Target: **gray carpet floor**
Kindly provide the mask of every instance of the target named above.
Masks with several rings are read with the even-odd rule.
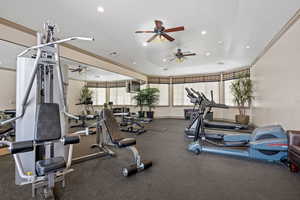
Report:
[[[59,199],[66,200],[88,199],[115,200],[190,200],[198,199],[206,200],[251,200],[300,200],[300,174],[293,174],[283,165],[204,153],[198,156],[192,154],[186,151],[188,140],[184,139],[183,132],[185,125],[189,122],[182,120],[165,119],[161,120],[155,120],[152,124],[148,125],[148,131],[142,135],[137,136],[137,146],[144,159],[151,159],[154,167],[128,178],[122,176],[120,172],[122,167],[128,165],[131,161],[131,155],[126,149],[116,150],[117,156],[101,158],[74,165],[75,171],[70,174],[66,177],[67,186],[63,189],[58,186],[57,193]],[[14,163],[10,156],[0,157],[0,199],[15,200],[26,200],[31,199],[31,186],[16,186],[14,183]],[[89,145],[94,142],[94,136],[82,137],[82,143],[74,148],[76,156],[83,155],[89,151]]]

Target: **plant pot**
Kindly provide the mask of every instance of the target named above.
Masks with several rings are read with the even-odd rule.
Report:
[[[138,117],[140,118],[144,118],[145,116],[145,111],[138,111]]]
[[[249,116],[247,115],[236,115],[235,118],[236,122],[240,124],[247,125],[249,124]]]
[[[146,115],[147,113],[147,118],[153,119],[154,117],[154,112],[152,111],[147,111]]]

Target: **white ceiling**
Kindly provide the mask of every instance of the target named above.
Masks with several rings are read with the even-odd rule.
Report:
[[[132,79],[132,78],[114,73],[102,70],[101,69],[86,65],[63,58],[61,58],[61,65],[65,66],[66,64],[68,68],[77,68],[79,65],[85,68],[86,66],[86,70],[82,71],[81,73],[68,71],[69,72],[68,76],[73,79],[77,80],[86,81],[106,81],[127,80]],[[0,68],[15,69],[16,69],[16,63],[17,55],[22,52],[25,48],[25,47],[20,46],[4,41],[0,41]]]
[[[300,7],[300,0],[191,0],[187,1],[159,0],[144,1],[140,0],[90,0],[86,1],[78,0],[28,0],[24,1],[16,0],[1,0],[0,16],[39,31],[43,23],[48,20],[59,25],[60,37],[75,36],[94,36],[96,41],[92,43],[75,43],[77,46],[133,68],[141,72],[152,75],[175,75],[218,72],[248,65],[259,55],[267,44],[280,29],[295,13]],[[155,18],[163,21],[166,28],[185,25],[185,31],[170,34],[177,40],[173,42],[153,42],[146,47],[142,45],[152,34],[135,34],[135,30],[149,30],[153,28]],[[163,62],[163,58],[170,56],[179,47],[184,51],[191,51],[199,54],[182,63],[172,62]],[[97,6],[101,6],[106,10],[102,13],[97,12]],[[119,54],[113,57],[108,54],[115,51]],[[207,35],[201,35],[201,30],[207,30]],[[204,56],[205,52],[210,52],[211,56]],[[223,65],[217,64],[224,61]],[[217,43],[222,40],[222,44]],[[251,48],[246,48],[247,44]],[[166,67],[167,71],[162,70]]]

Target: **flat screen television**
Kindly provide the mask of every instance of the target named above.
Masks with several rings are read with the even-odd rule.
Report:
[[[135,93],[139,91],[140,91],[140,82],[136,80],[130,80],[126,82],[126,89],[127,93]]]

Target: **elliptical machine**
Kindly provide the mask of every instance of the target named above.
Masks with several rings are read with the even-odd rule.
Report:
[[[204,125],[204,120],[205,116],[211,107],[217,107],[221,108],[225,105],[219,104],[212,104],[208,99],[202,99],[201,103],[201,107],[196,123],[195,134],[194,141],[188,146],[188,150],[198,155],[202,152],[206,152],[234,156],[263,160],[272,161],[280,161],[285,162],[287,159],[288,141],[286,133],[280,125],[276,125],[268,126],[257,128],[250,134],[244,133],[238,134],[206,133]],[[237,149],[231,147],[244,147],[244,149]],[[204,95],[201,93],[202,97]]]

